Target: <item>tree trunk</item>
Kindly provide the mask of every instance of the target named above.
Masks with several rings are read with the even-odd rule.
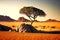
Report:
[[[35,17],[34,19],[33,17],[34,20],[33,20],[28,16],[31,21],[31,26],[35,20]]]
[[[35,19],[31,21],[31,26],[35,20]]]
[[[31,21],[31,25],[32,25],[34,21]]]

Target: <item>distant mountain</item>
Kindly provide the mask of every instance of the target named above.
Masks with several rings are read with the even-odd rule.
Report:
[[[57,20],[53,19],[49,19],[45,21],[52,22],[50,21],[55,22],[60,22]]]
[[[8,16],[6,16],[0,15],[0,21],[16,21]]]
[[[23,22],[31,22],[31,21],[23,17],[19,17],[18,20],[18,21]],[[36,20],[35,20],[35,22],[40,22]]]
[[[19,17],[17,21],[24,22],[30,22],[30,20],[26,19],[23,17]]]
[[[33,22],[41,22],[37,20],[36,20]]]

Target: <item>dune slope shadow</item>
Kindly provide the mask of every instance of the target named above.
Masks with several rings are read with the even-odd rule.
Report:
[[[8,31],[13,29],[7,26],[1,25],[0,23],[0,31]]]

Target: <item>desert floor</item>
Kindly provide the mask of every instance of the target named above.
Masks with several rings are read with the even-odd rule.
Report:
[[[6,32],[2,31],[4,32],[0,31],[0,40],[60,40],[60,34],[49,34],[45,33],[47,34],[41,33],[25,33],[13,32]]]
[[[50,31],[54,30],[59,31],[60,29],[60,22],[34,22],[33,25],[37,30],[41,30]],[[31,24],[31,22],[0,22],[0,24],[10,27],[14,29],[18,28],[22,23],[29,24]],[[51,28],[54,27],[56,28]],[[13,28],[13,26],[14,26],[14,27]],[[44,27],[46,28],[43,28]]]
[[[0,40],[60,40],[60,34],[53,34],[41,33],[25,33],[13,32],[8,32],[0,31]],[[34,22],[33,25],[37,30],[45,30],[49,31],[57,29],[55,30],[59,31],[58,30],[60,31],[60,22]],[[30,24],[30,22],[0,22],[0,24],[11,27],[12,28],[16,29],[16,28],[20,26],[18,25],[21,25],[23,23]],[[42,28],[45,26],[45,29]],[[56,28],[51,28],[51,27],[55,27]],[[13,28],[13,26],[14,26],[14,27]]]

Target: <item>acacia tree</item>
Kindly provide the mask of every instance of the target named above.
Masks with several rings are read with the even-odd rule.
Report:
[[[31,21],[31,26],[32,24],[35,20],[37,17],[38,16],[45,16],[46,15],[44,11],[34,7],[24,7],[20,9],[19,13],[24,14],[27,16],[28,16]]]

